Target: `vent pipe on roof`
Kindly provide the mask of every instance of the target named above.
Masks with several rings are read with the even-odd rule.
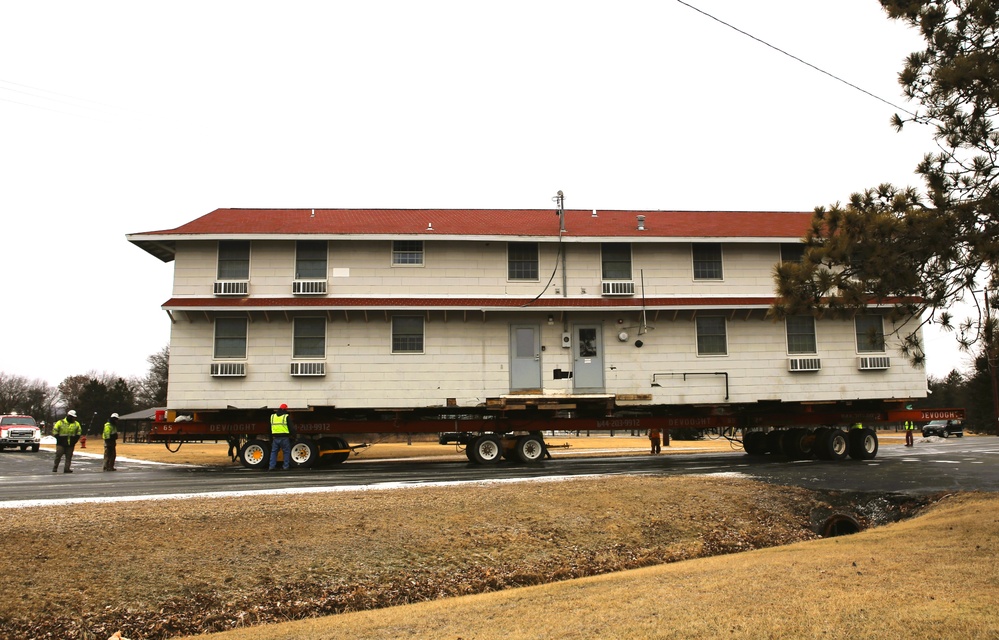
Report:
[[[427,232],[428,231],[434,231],[433,227],[432,226],[432,222],[428,222]]]
[[[645,230],[645,216],[643,215],[638,215],[637,218],[638,230]]]
[[[311,212],[311,216],[309,217],[314,218],[315,216],[315,209],[312,209]]]
[[[592,210],[592,216],[590,216],[594,218],[598,217],[597,214],[597,210],[595,209]]]

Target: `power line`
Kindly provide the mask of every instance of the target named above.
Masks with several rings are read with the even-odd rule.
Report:
[[[917,116],[914,113],[860,87],[850,82],[800,58],[778,47],[728,23],[682,0],[676,0],[681,4],[731,29],[781,53],[799,62],[848,86],[911,116]]]

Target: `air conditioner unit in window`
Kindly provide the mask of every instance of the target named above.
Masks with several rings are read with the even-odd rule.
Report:
[[[819,358],[805,358],[789,358],[788,363],[788,370],[791,372],[806,372],[819,371],[821,367]]]
[[[246,377],[246,363],[240,362],[213,362],[210,369],[212,377]]]
[[[214,295],[224,295],[243,296],[248,295],[248,281],[216,281],[214,284]]]
[[[608,296],[617,295],[634,295],[634,282],[628,281],[602,281],[602,295]]]
[[[886,356],[863,356],[858,358],[858,370],[885,370],[890,368],[890,357]]]
[[[327,280],[295,280],[293,283],[293,295],[323,295],[327,293]]]
[[[325,362],[317,361],[305,361],[301,362],[290,362],[290,374],[293,376],[325,376]]]

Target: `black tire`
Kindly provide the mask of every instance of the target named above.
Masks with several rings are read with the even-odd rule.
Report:
[[[828,452],[830,456],[828,459],[834,461],[844,460],[849,454],[849,438],[847,433],[840,429],[831,429],[829,436],[829,445]]]
[[[829,428],[820,428],[815,431],[815,438],[813,444],[813,452],[816,458],[820,460],[832,460],[832,455],[831,451],[832,443],[832,438],[834,430]]]
[[[765,445],[766,453],[771,454],[781,454],[781,441],[784,432],[779,430],[772,430],[766,434]]]
[[[759,431],[751,432],[745,433],[743,437],[743,444],[744,450],[747,455],[758,456],[767,454],[767,435]]]
[[[31,451],[34,452],[38,452],[41,445],[35,444],[31,446]]]
[[[291,462],[292,466],[307,468],[313,467],[317,464],[319,457],[319,449],[316,442],[309,439],[304,439],[293,441],[291,445]]]
[[[543,441],[539,436],[533,435],[526,435],[517,439],[515,446],[516,455],[518,460],[525,463],[533,463],[538,462],[544,459],[545,451],[545,447]]]
[[[349,446],[343,438],[335,437],[327,437],[320,440],[318,461],[320,466],[328,466],[342,464],[350,457]],[[341,450],[334,453],[323,453],[330,450]]]
[[[503,446],[500,438],[495,435],[489,434],[478,437],[471,445],[473,462],[480,464],[494,464],[498,462],[502,456],[503,450]]]
[[[849,436],[849,454],[851,458],[858,460],[867,460],[874,459],[877,454],[879,446],[878,438],[876,432],[872,429],[866,427],[862,429],[851,429]]]
[[[811,456],[814,437],[810,432],[805,429],[799,428],[793,428],[784,432],[781,438],[781,452],[790,459],[805,459]]]
[[[239,453],[239,460],[243,466],[250,469],[265,470],[268,468],[271,450],[271,446],[270,442],[258,439],[251,439],[243,445]]]
[[[27,451],[28,445],[19,445],[20,451]]]

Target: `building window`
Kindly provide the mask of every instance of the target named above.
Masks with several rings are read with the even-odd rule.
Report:
[[[802,262],[804,256],[805,244],[800,242],[796,243],[780,243],[780,258],[781,262]]]
[[[885,341],[882,316],[878,315],[862,315],[855,318],[857,350],[860,353],[881,352],[885,352]]]
[[[726,322],[724,317],[706,317],[696,318],[697,350],[697,355],[727,355]]]
[[[294,319],[293,358],[324,358],[326,354],[325,340],[326,336],[326,319],[321,318],[298,318]]]
[[[817,353],[814,318],[810,316],[793,316],[785,319],[787,342],[788,354],[813,354]]]
[[[424,346],[424,320],[422,316],[392,316],[392,353],[422,353]]]
[[[249,280],[250,241],[219,241],[218,246],[218,261],[217,280]]]
[[[295,279],[327,279],[328,246],[326,241],[301,240],[296,242],[296,256]]]
[[[722,257],[722,251],[720,243],[693,243],[692,248],[693,272],[695,280],[723,280]]]
[[[539,270],[538,243],[510,242],[508,246],[508,280],[524,280],[537,281]]]
[[[424,249],[422,241],[393,241],[392,252],[392,265],[423,265],[424,261]]]
[[[247,344],[247,320],[243,318],[216,318],[215,323],[214,358],[218,359],[227,358],[246,358]]]
[[[632,280],[631,247],[630,243],[603,243],[601,247],[602,275],[602,280]]]

